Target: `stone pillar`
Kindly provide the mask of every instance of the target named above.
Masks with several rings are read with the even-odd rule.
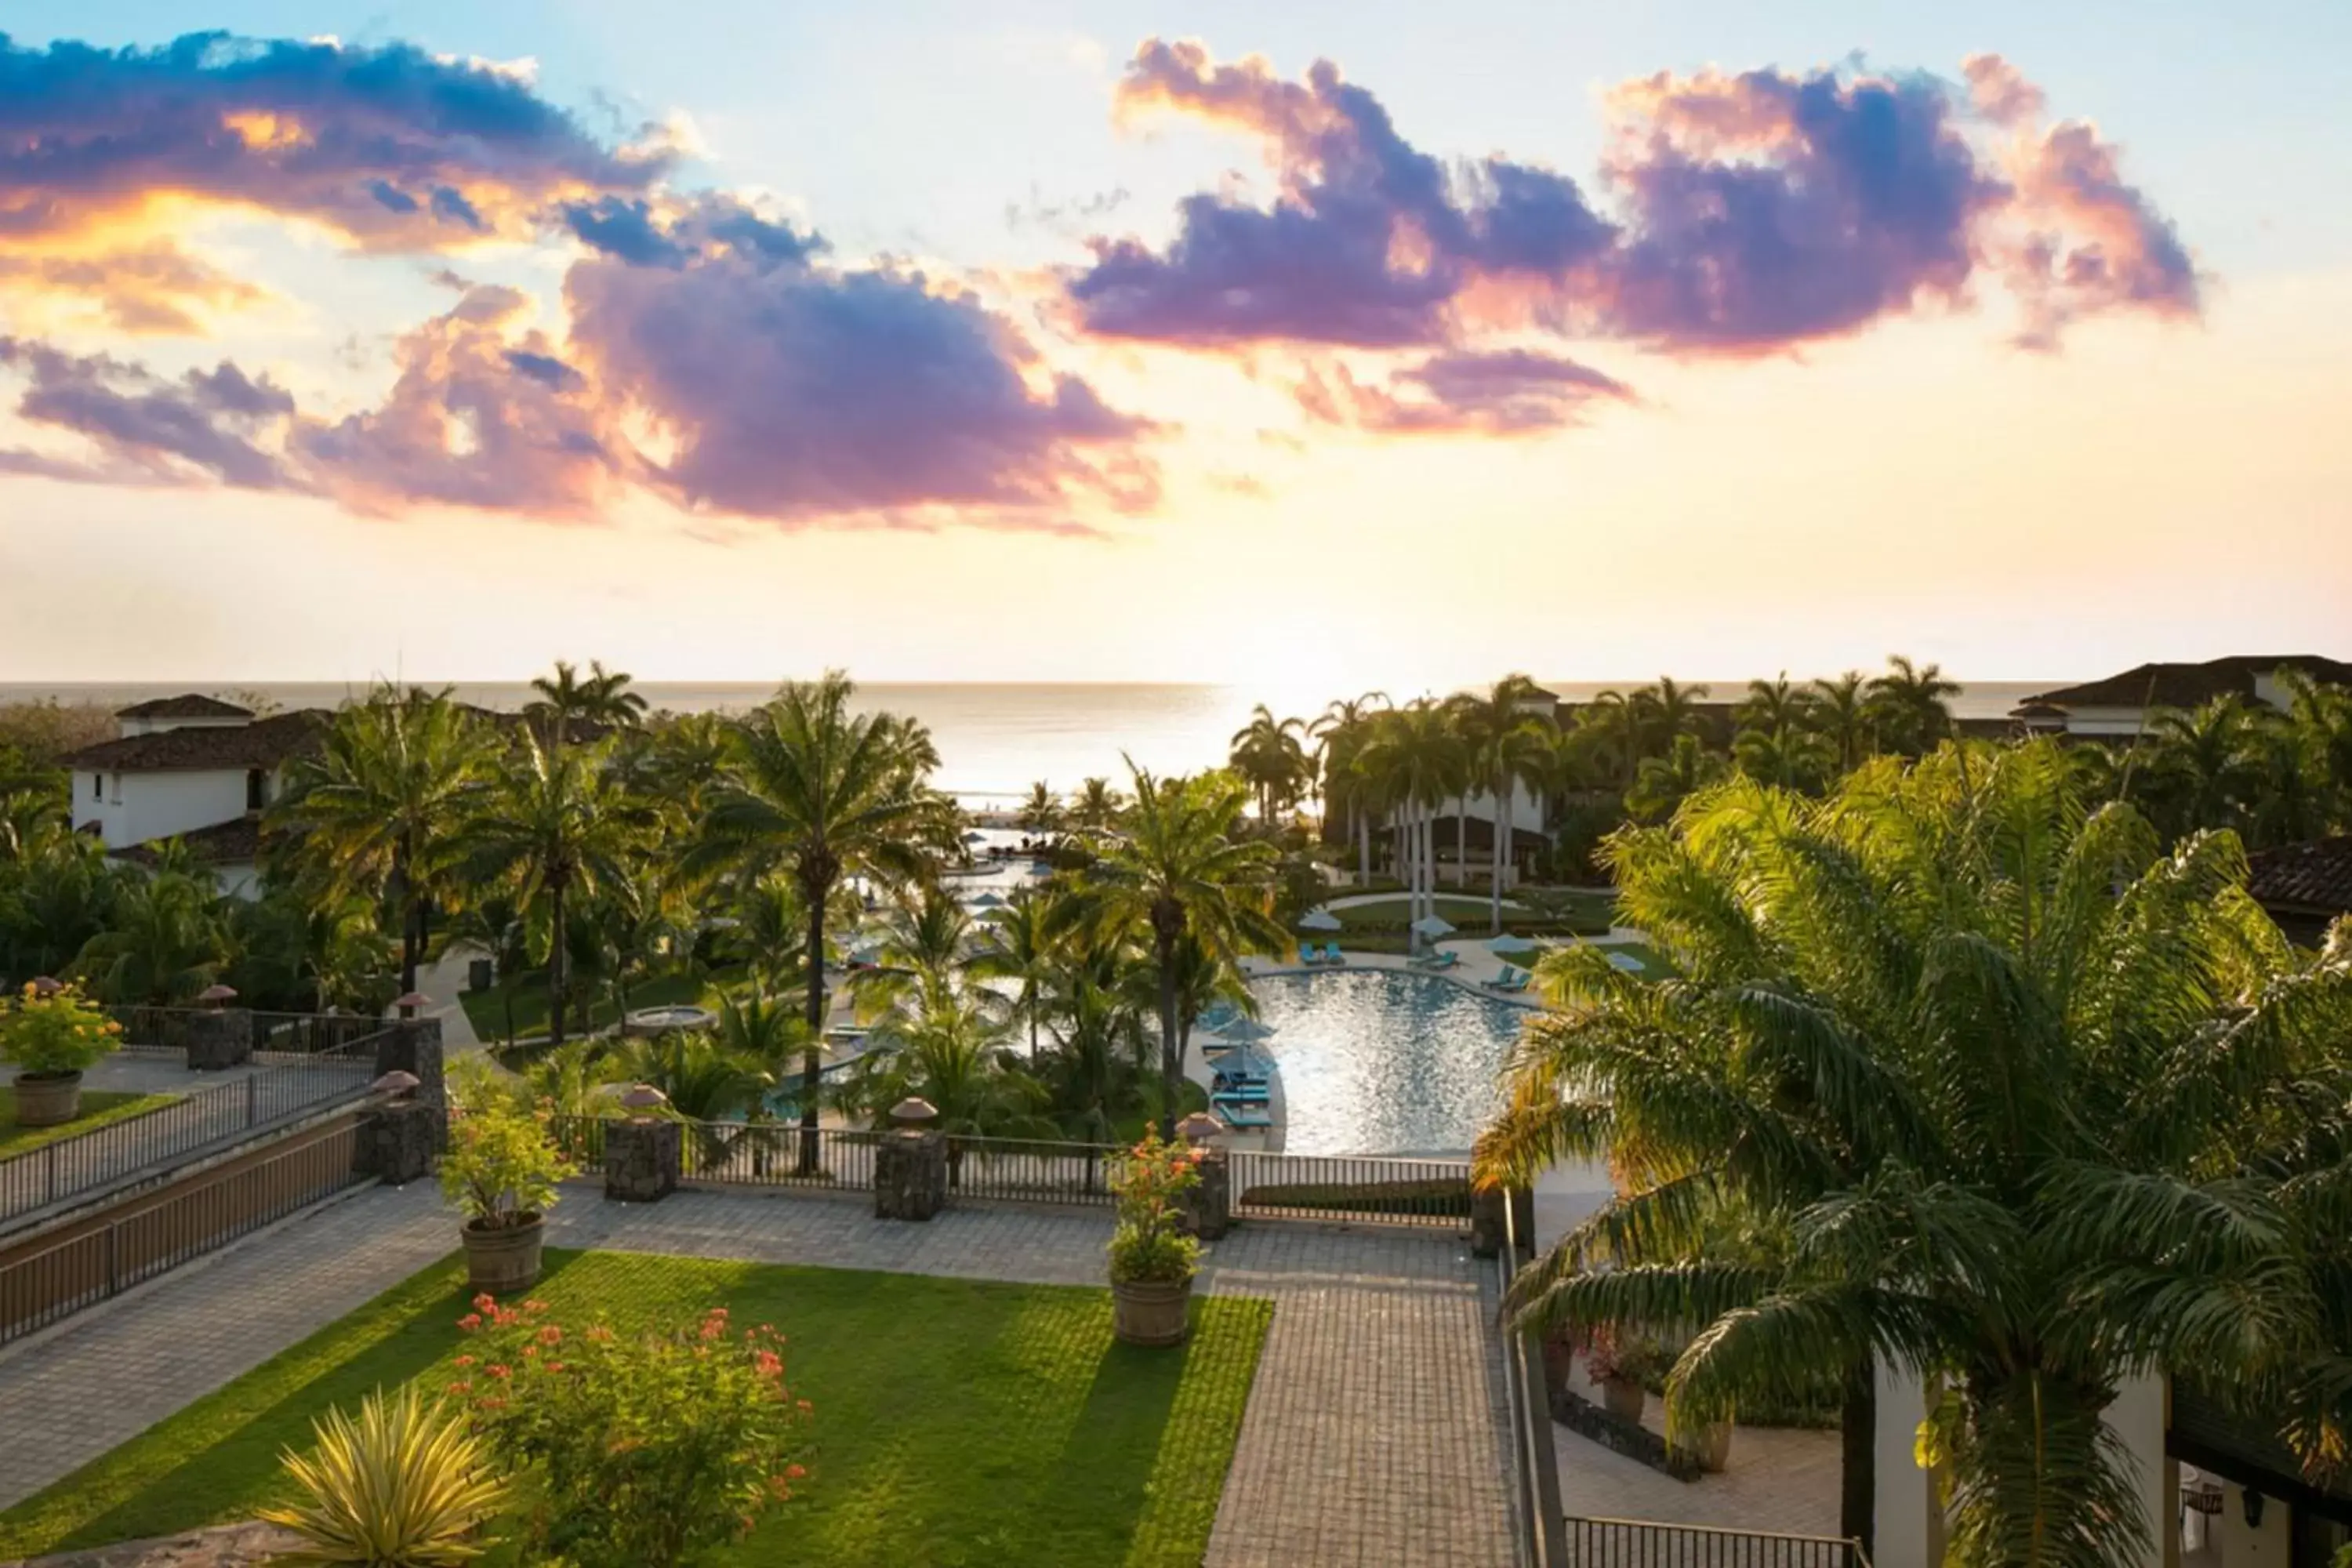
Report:
[[[931,1131],[899,1129],[882,1135],[876,1149],[875,1214],[877,1218],[928,1222],[944,1206],[947,1189],[947,1142],[944,1135]]]
[[[1498,1257],[1505,1244],[1506,1229],[1506,1205],[1510,1197],[1503,1188],[1487,1189],[1473,1188],[1470,1215],[1472,1247],[1475,1256],[1486,1258]]]
[[[359,1128],[354,1168],[397,1187],[427,1174],[444,1123],[439,1109],[411,1100],[398,1100],[373,1109],[363,1117]]]
[[[677,1190],[681,1176],[683,1126],[677,1121],[650,1118],[635,1118],[609,1124],[605,1131],[604,1157],[605,1197],[624,1202],[656,1202]]]
[[[1224,1236],[1231,1227],[1231,1170],[1229,1158],[1223,1149],[1206,1145],[1199,1150],[1198,1184],[1182,1194],[1179,1200],[1181,1226],[1202,1241],[1213,1241]]]
[[[186,1067],[196,1071],[220,1070],[242,1065],[250,1059],[254,1047],[253,1013],[244,1008],[223,1008],[194,1013],[186,1018],[185,1037]]]

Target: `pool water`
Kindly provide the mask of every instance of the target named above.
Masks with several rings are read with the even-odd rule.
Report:
[[[1278,1063],[1285,1110],[1284,1150],[1300,1154],[1403,1154],[1464,1153],[1501,1101],[1499,1071],[1529,1012],[1441,978],[1393,971],[1335,971],[1318,974],[1268,976],[1252,983],[1263,1020],[1276,1032],[1254,1047]]]

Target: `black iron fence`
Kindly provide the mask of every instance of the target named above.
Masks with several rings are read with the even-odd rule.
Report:
[[[301,1056],[339,1053],[359,1039],[373,1037],[387,1026],[383,1018],[352,1014],[314,1014],[247,1009],[251,1021],[253,1049],[259,1054]],[[122,1027],[121,1039],[131,1047],[169,1050],[184,1050],[196,1026],[192,1021],[207,1016],[207,1010],[180,1007],[117,1005],[105,1007],[106,1014]]]
[[[1061,1142],[958,1137],[950,1139],[948,1179],[950,1202],[958,1198],[1108,1206],[1116,1201],[1108,1186],[1110,1162],[1120,1151],[1110,1146]]]
[[[1859,1542],[1846,1539],[1747,1531],[1653,1521],[1570,1516],[1566,1521],[1565,1542],[1567,1568],[1870,1568]]]
[[[1467,1162],[1301,1155],[1235,1150],[1231,1155],[1233,1212],[1238,1217],[1301,1218],[1346,1222],[1371,1222],[1467,1229],[1471,1209],[1470,1171]]]
[[[108,1187],[239,1141],[253,1132],[362,1095],[374,1076],[375,1041],[372,1034],[285,1062],[259,1068],[234,1080],[180,1096],[152,1110],[0,1160],[0,1223]]]
[[[354,1173],[355,1129],[346,1124],[285,1152],[189,1179],[184,1186],[135,1205],[128,1214],[0,1263],[0,1344],[40,1329],[278,1219],[363,1179]]]

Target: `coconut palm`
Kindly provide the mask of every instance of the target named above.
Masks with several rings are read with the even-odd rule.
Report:
[[[1821,789],[1834,768],[1835,754],[1829,738],[1789,720],[1773,726],[1743,728],[1734,738],[1733,757],[1739,770],[1749,777],[1784,788],[1809,791]]]
[[[1370,812],[1361,773],[1355,765],[1375,714],[1393,706],[1385,692],[1373,690],[1351,700],[1334,700],[1323,713],[1307,727],[1307,733],[1316,742],[1314,771],[1320,783],[1326,813],[1336,805],[1345,809],[1349,837],[1359,848],[1359,886],[1370,884]]]
[[[1084,832],[1099,832],[1108,829],[1116,824],[1127,803],[1121,794],[1106,777],[1091,776],[1083,780],[1071,800],[1068,816],[1070,825]]]
[[[1669,676],[1662,676],[1655,684],[1634,690],[1625,700],[1636,757],[1643,759],[1663,755],[1672,751],[1680,736],[1696,734],[1699,722],[1697,705],[1707,698],[1710,689],[1703,683],[1685,686]]]
[[[221,900],[210,887],[210,879],[167,870],[131,883],[113,900],[106,928],[88,939],[72,966],[99,999],[114,1003],[167,1005],[188,1004],[216,980],[232,955],[227,922]]]
[[[885,910],[873,929],[879,964],[860,973],[856,982],[863,1008],[871,1013],[911,991],[954,987],[976,942],[973,917],[958,898],[933,884],[908,889]]]
[[[754,878],[772,868],[787,869],[797,885],[807,926],[803,952],[807,976],[805,1016],[810,1033],[800,1094],[802,1171],[816,1169],[821,1041],[827,999],[823,978],[827,909],[844,877],[855,875],[893,887],[922,878],[953,838],[953,805],[927,786],[938,757],[927,731],[911,719],[852,710],[853,685],[845,675],[833,671],[818,681],[787,683],[771,701],[749,713],[736,733],[735,757],[713,792],[702,842],[688,858],[695,866],[727,867]]]
[[[365,892],[400,911],[401,990],[414,993],[427,937],[428,911],[436,904],[454,904],[456,843],[490,758],[483,728],[446,693],[386,686],[337,713],[315,755],[294,763],[288,792],[275,813],[297,845],[296,857],[311,867],[331,893]]]
[[[1135,802],[1119,831],[1099,840],[1099,855],[1056,914],[1059,928],[1087,931],[1097,942],[1129,934],[1149,942],[1160,1028],[1161,1133],[1172,1136],[1184,1061],[1180,1030],[1181,952],[1189,938],[1219,963],[1231,963],[1245,952],[1279,952],[1289,934],[1270,917],[1276,850],[1263,839],[1235,839],[1231,831],[1247,798],[1247,786],[1229,772],[1217,771],[1185,778],[1159,778],[1129,763]]]
[[[1038,836],[1049,836],[1063,831],[1066,818],[1061,799],[1046,782],[1041,780],[1034,784],[1019,812],[1018,822],[1024,832]]]
[[[604,767],[601,749],[568,747],[545,748],[528,731],[495,783],[477,790],[459,840],[473,883],[502,894],[523,919],[533,948],[545,954],[548,969],[551,1044],[560,1047],[564,1041],[573,915],[581,902],[624,892],[632,859],[643,847],[646,816],[639,803],[624,794]]]
[[[1874,749],[1874,718],[1866,678],[1859,671],[1849,670],[1834,679],[1818,679],[1813,681],[1809,717],[1812,724],[1834,747],[1839,774],[1853,771]]]
[[[530,685],[538,695],[522,710],[536,731],[552,746],[572,739],[573,730],[585,724],[613,729],[634,729],[642,724],[648,706],[644,696],[631,689],[632,678],[625,672],[606,670],[600,660],[591,660],[589,676],[582,678],[574,666],[559,658],[551,675],[534,678]]]
[[[1454,705],[1465,748],[1468,774],[1486,793],[1494,809],[1490,858],[1490,934],[1501,934],[1504,868],[1510,856],[1515,799],[1519,784],[1540,782],[1550,756],[1550,735],[1555,726],[1525,710],[1525,704],[1538,689],[1529,677],[1514,674],[1496,682],[1486,697],[1468,695],[1456,699]]]
[[[1919,755],[1953,733],[1948,699],[1960,691],[1958,684],[1944,678],[1937,664],[1916,664],[1906,655],[1889,655],[1887,672],[1868,681],[1868,700],[1877,737],[1892,749],[1906,755]]]
[[[1634,830],[1611,844],[1622,907],[1671,958],[1671,984],[1636,982],[1580,948],[1538,966],[1553,1011],[1533,1023],[1508,1067],[1509,1103],[1477,1145],[1481,1179],[1522,1184],[1554,1158],[1607,1156],[1622,1190],[1514,1286],[1507,1310],[1530,1326],[1595,1325],[1688,1339],[1666,1383],[1669,1424],[1678,1431],[1827,1379],[1848,1388],[1846,1532],[1867,1538],[1873,1361],[1946,1390],[1922,1433],[1921,1452],[1949,1469],[1950,1561],[1971,1565],[2108,1565],[2150,1525],[2100,1419],[2125,1378],[2177,1372],[2281,1411],[2305,1445],[2341,1442],[2348,1416],[2341,1289],[2345,1108],[2352,1083],[2341,1024],[2352,1001],[2352,931],[2323,957],[2302,963],[2242,890],[2243,857],[2230,836],[2198,835],[2173,852],[2127,804],[2084,812],[2075,772],[2053,742],[2004,748],[1947,746],[1913,768],[1875,761],[1820,803],[1741,778],[1686,802],[1670,829]],[[1703,1250],[1707,1219],[1727,1208],[1778,1242],[1764,1258],[1720,1258]],[[2332,1169],[2335,1198],[2321,1203],[2296,1165]]]
[[[968,993],[928,992],[895,1011],[873,1030],[867,1051],[850,1067],[839,1098],[846,1109],[879,1126],[887,1121],[892,1107],[911,1097],[928,1101],[937,1111],[936,1129],[955,1137],[987,1138],[1051,1137],[1054,1128],[1042,1112],[1044,1091],[1023,1069],[1009,1045],[1009,1025]]]
[[[2224,695],[2192,711],[2164,710],[2149,719],[2141,744],[2146,748],[2145,789],[2158,805],[2158,817],[2178,835],[2200,829],[2239,826],[2260,787],[2261,773],[2255,742],[2261,720],[2239,698]]]
[[[1434,812],[1439,804],[1465,788],[1468,758],[1449,710],[1425,699],[1380,715],[1365,745],[1360,764],[1373,783],[1375,793],[1395,816],[1400,842],[1398,863],[1408,890],[1409,921],[1435,910]]]
[[[978,944],[969,956],[968,970],[975,978],[1008,981],[1017,988],[1012,1001],[1012,1016],[1027,1029],[1029,1055],[1034,1059],[1038,1054],[1040,1026],[1054,1009],[1053,984],[1063,966],[1063,957],[1053,930],[1051,900],[1032,888],[1017,890],[1006,905],[992,910],[981,921]]]
[[[1278,810],[1310,772],[1301,737],[1307,726],[1297,718],[1277,720],[1263,702],[1255,708],[1249,723],[1232,736],[1230,763],[1233,772],[1250,784],[1256,795],[1260,823],[1273,826]]]
[[[1778,733],[1807,728],[1811,718],[1813,693],[1791,684],[1784,670],[1772,681],[1754,679],[1748,682],[1747,695],[1735,710],[1734,718],[1738,727]]]
[[[1625,797],[1626,809],[1638,820],[1655,822],[1669,816],[1683,802],[1719,776],[1724,770],[1721,760],[1702,747],[1696,737],[1687,733],[1676,735],[1665,755],[1643,759],[1633,785]]]

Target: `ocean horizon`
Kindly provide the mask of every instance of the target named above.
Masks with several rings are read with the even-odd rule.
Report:
[[[908,713],[929,727],[940,754],[938,786],[968,800],[985,801],[1019,797],[1040,779],[1065,794],[1089,775],[1124,776],[1123,756],[1158,773],[1188,771],[1223,761],[1230,738],[1264,694],[1236,684],[1165,683],[876,682],[858,684],[859,706]],[[332,707],[366,692],[367,683],[182,681],[65,683],[0,682],[0,702],[45,701],[118,707],[190,691],[255,699],[275,709]],[[645,681],[634,685],[654,709],[679,712],[744,710],[773,693],[774,681]],[[2029,694],[2067,683],[2071,677],[2043,680],[1968,682],[1950,703],[1956,717],[1998,717]],[[447,681],[459,700],[494,710],[520,710],[533,695],[528,681]],[[1641,681],[1542,681],[1570,701],[1587,700],[1604,689],[1626,689]],[[1704,682],[1718,699],[1745,691],[1743,679]]]

